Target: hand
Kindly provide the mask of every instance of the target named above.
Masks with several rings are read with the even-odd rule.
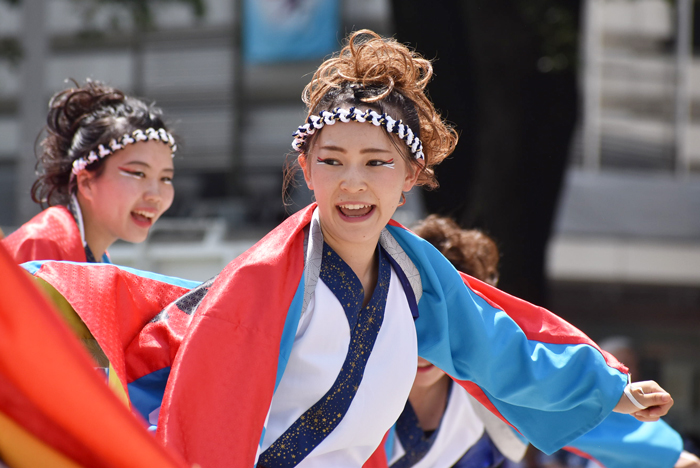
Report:
[[[623,394],[614,409],[615,412],[630,414],[639,420],[645,422],[657,421],[661,417],[667,414],[673,404],[673,400],[670,394],[664,390],[655,381],[643,381],[630,384],[631,393],[640,404],[646,407],[646,409],[641,410],[631,402],[627,395]]]
[[[674,466],[674,468],[700,468],[700,458],[699,458],[693,454],[686,451],[682,451],[678,460]]]

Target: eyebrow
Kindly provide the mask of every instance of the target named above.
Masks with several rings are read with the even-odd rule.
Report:
[[[360,150],[360,154],[373,153],[391,153],[391,151],[386,149],[369,147],[371,148],[364,148]],[[335,151],[343,153],[347,153],[347,150],[345,148],[333,145],[325,145],[319,148],[323,150]]]

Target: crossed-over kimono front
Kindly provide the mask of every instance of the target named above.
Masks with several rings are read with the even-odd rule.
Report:
[[[201,285],[108,265],[89,266],[55,262],[28,264],[28,269],[54,286],[70,303],[99,342],[139,412],[157,424],[157,438],[192,462],[205,466],[361,466],[379,444],[403,408],[416,368],[416,353],[443,370],[485,406],[513,426],[538,447],[550,453],[592,429],[610,414],[622,395],[627,379],[626,368],[573,326],[545,310],[518,299],[459,272],[429,244],[393,221],[382,233],[378,252],[380,279],[367,309],[350,305],[358,287],[341,259],[328,260],[330,271],[324,271],[326,250],[312,205],[288,219],[211,280]],[[333,420],[311,425],[308,417],[339,408]],[[371,350],[352,344],[355,339],[371,345]]]

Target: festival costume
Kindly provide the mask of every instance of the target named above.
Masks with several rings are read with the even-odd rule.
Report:
[[[461,386],[450,385],[447,404],[438,428],[429,435],[424,433],[411,406],[408,402],[392,431],[385,448],[389,457],[389,465],[393,468],[449,468],[460,462],[465,466],[491,467],[503,460],[503,456],[493,446],[487,434],[484,422],[476,412],[477,408],[482,407]],[[502,425],[508,432],[494,431],[493,437],[499,439],[499,446],[511,454],[511,458],[518,460],[524,455],[527,444],[520,440],[505,423],[498,419],[496,424]],[[501,433],[504,437],[498,438]]]
[[[17,263],[22,263],[35,260],[63,260],[81,262],[86,262],[86,255],[82,243],[79,229],[70,211],[65,206],[54,206],[42,211],[14,232],[1,241],[3,245],[13,257]]]
[[[496,423],[489,419],[492,415],[483,411],[483,407],[458,386],[452,385],[444,414],[437,430],[430,437],[425,436],[416,419],[411,418],[412,410],[409,403],[391,432],[385,447],[391,468],[409,468],[487,467],[499,461],[498,454],[493,453],[493,445],[508,458],[517,462],[523,457],[527,444],[499,419]],[[599,426],[568,444],[567,450],[596,461],[606,468],[670,468],[674,466],[683,448],[680,435],[663,421],[642,423],[629,415],[611,413]]]
[[[189,466],[178,456],[162,448],[104,384],[104,378],[94,368],[94,364],[72,332],[37,287],[4,248],[0,246],[0,380],[0,467],[5,463],[14,468],[52,467],[57,468],[143,466],[170,468],[183,468]]]
[[[76,199],[73,196],[68,206],[58,205],[45,209],[0,242],[14,258],[17,263],[23,263],[38,260],[54,260],[96,263],[96,261],[85,241],[84,231],[81,211]],[[105,263],[111,262],[106,252],[100,260]]]
[[[226,267],[217,277],[195,288],[191,284],[111,265],[78,265],[56,262],[28,264],[28,270],[52,284],[72,305],[98,341],[124,385],[128,385],[132,404],[149,419],[158,414],[157,438],[183,455],[189,462],[207,466],[253,466],[267,445],[266,428],[279,432],[267,418],[275,411],[287,366],[294,376],[295,348],[312,300],[321,287],[318,278],[322,265],[307,244],[316,244],[312,219],[314,204],[294,215]],[[444,371],[489,409],[514,426],[540,449],[550,453],[584,434],[608,416],[621,397],[626,381],[626,368],[571,325],[547,311],[458,272],[436,249],[393,221],[382,234],[380,242],[393,268],[389,291],[400,281],[403,291],[402,324],[410,310],[415,326],[397,342],[398,350],[410,350],[414,341],[418,354]],[[415,355],[394,354],[381,362],[388,368],[410,362],[415,373]],[[311,447],[309,455],[302,453],[300,466],[314,466],[314,451],[330,441],[333,433]],[[286,461],[271,466],[294,466],[297,448],[309,447],[304,440],[296,442]],[[335,430],[352,427],[352,404]],[[326,372],[337,382],[337,368]],[[345,447],[354,450],[352,439],[347,439]],[[360,466],[364,460],[358,458],[351,466]],[[357,450],[350,457],[364,456]],[[381,435],[372,444],[380,445]],[[382,434],[390,427],[380,427]]]

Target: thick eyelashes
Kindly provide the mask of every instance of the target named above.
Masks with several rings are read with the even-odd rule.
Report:
[[[325,165],[329,165],[336,166],[341,164],[336,160],[331,158],[325,158],[317,157],[317,164]]]
[[[140,179],[146,178],[146,173],[139,171],[134,171],[123,168],[119,168],[120,172],[125,176]],[[161,182],[168,184],[172,184],[174,178],[169,176],[165,176],[160,178]]]
[[[392,168],[392,170],[395,166],[394,158],[390,158],[392,159],[386,161],[380,160],[373,160],[369,161],[368,165],[375,167],[385,167]]]

